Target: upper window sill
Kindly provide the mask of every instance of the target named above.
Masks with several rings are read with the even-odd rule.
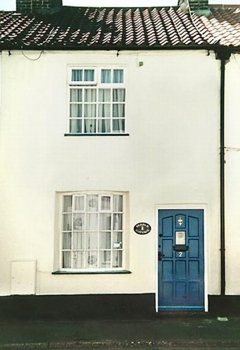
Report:
[[[106,136],[104,137],[109,136],[107,137],[112,136],[120,136],[118,137],[125,136],[129,136],[129,134],[127,133],[101,133],[103,134],[99,133],[100,134],[94,133],[87,133],[83,134],[75,133],[77,134],[71,133],[65,133],[64,136],[76,137],[91,136],[96,136],[94,137],[101,136]]]
[[[131,271],[127,270],[121,270],[97,271],[63,271],[59,270],[61,271],[55,271],[51,273],[54,275],[71,275],[76,274],[74,275],[85,274],[83,275],[90,274],[131,274]]]

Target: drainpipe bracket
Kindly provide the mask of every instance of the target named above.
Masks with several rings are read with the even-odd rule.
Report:
[[[215,56],[217,60],[223,60],[228,61],[230,59],[231,55],[231,49],[230,51],[228,47],[219,47],[215,52]]]

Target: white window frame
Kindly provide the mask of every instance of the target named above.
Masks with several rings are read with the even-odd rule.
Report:
[[[122,192],[90,192],[71,192],[61,193],[61,209],[60,232],[60,244],[59,265],[59,269],[61,272],[72,273],[90,273],[95,272],[99,273],[104,272],[120,272],[126,270],[126,253],[127,249],[126,244],[127,241],[126,236],[126,193]],[[76,230],[74,232],[73,219],[74,214],[82,213],[85,217],[85,223],[86,221],[86,216],[91,212],[87,210],[87,205],[86,201],[89,196],[98,196],[98,211],[92,213],[98,213],[98,228],[97,232],[98,238],[98,245],[97,249],[90,249],[87,245],[87,234],[86,225],[84,232],[85,245],[84,249],[76,249],[73,245],[73,235]],[[107,213],[111,215],[111,230],[100,230],[100,218],[101,214],[105,214]],[[110,248],[100,248],[100,234],[105,231],[110,232],[111,236]],[[85,266],[81,268],[74,268],[74,254],[81,251],[84,255]],[[107,267],[99,266],[100,262],[100,253],[109,252],[111,257],[110,267],[108,261]],[[74,211],[74,202],[78,196],[84,196],[84,211]],[[113,196],[122,196],[122,211],[114,211],[113,206]],[[71,232],[71,249],[63,249],[63,234],[67,232]],[[72,225],[71,230],[64,230],[63,216],[71,213],[72,217]],[[101,199],[105,196],[111,197],[111,209],[106,209],[100,208]],[[67,251],[70,252],[71,258],[71,267],[63,267],[63,252]],[[72,210],[64,212],[64,197],[72,195]],[[113,224],[113,220],[114,214],[118,215],[122,215],[122,227],[121,228],[114,229]],[[97,252],[97,267],[95,261],[94,264],[89,263],[88,258],[92,255],[91,251]],[[113,263],[113,257],[118,255],[119,254],[121,262],[121,266],[115,266]],[[118,236],[117,233],[120,233],[121,237],[121,242],[114,242],[113,238]],[[117,245],[116,243],[121,243]]]
[[[98,78],[97,80],[96,68],[94,67],[71,67],[69,71],[69,82],[70,86],[85,86],[89,85],[92,86],[96,86],[97,84]],[[85,74],[85,71],[91,70],[94,71],[94,79],[90,81],[84,80],[78,81],[72,80],[72,71],[75,71],[73,70],[78,70],[78,71],[82,70],[83,72],[83,78]]]
[[[126,134],[126,71],[124,67],[120,66],[103,66],[99,67],[85,66],[70,66],[68,72],[68,128],[67,135],[122,135]],[[113,72],[120,70],[123,72],[123,82],[117,83],[112,82],[102,83],[101,80],[101,74],[102,70],[111,70],[111,77],[113,77]],[[94,70],[94,80],[90,81],[83,81],[85,80],[78,81],[72,80],[72,72],[75,70],[82,70],[83,72],[87,70]],[[84,115],[84,109],[86,105],[96,105],[96,117],[90,118],[86,118]],[[92,89],[96,90],[96,101],[87,103],[84,99],[85,94],[88,89]],[[82,90],[82,101],[71,101],[71,89]],[[99,91],[102,89],[110,90],[110,101],[100,101]],[[124,90],[124,101],[114,101],[113,92],[114,88],[116,90]],[[99,112],[100,105],[108,105],[110,109],[110,117],[100,117],[100,110]],[[114,117],[113,112],[113,105],[123,106],[123,117]],[[71,116],[71,106],[75,106],[79,105],[82,114],[81,117]],[[85,120],[94,120],[96,123],[94,131],[85,130]],[[110,125],[110,131],[100,131],[100,121],[110,121],[105,126]],[[78,129],[81,123],[81,132],[77,131],[72,131],[71,122],[75,121],[76,125],[80,124],[75,128]],[[117,124],[119,128],[115,128]]]

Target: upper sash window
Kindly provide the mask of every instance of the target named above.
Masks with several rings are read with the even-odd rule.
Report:
[[[118,134],[125,133],[125,107],[126,95],[124,69],[120,68],[106,68],[102,69],[92,68],[71,68],[70,72],[69,95],[69,134]]]

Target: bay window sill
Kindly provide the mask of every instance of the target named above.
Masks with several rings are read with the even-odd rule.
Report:
[[[98,270],[94,271],[66,271],[58,270],[60,271],[56,271],[52,272],[52,275],[81,275],[98,274],[131,274],[132,272],[128,270],[121,270],[97,271]]]
[[[96,136],[94,137],[101,136],[99,137],[105,136],[103,137],[115,136],[119,137],[124,136],[122,137],[126,136],[129,136],[129,133],[101,133],[103,134],[99,133],[100,134],[94,133],[86,133],[82,134],[76,133],[77,134],[71,133],[65,133],[64,136],[69,137],[76,137],[93,136],[91,137]]]

